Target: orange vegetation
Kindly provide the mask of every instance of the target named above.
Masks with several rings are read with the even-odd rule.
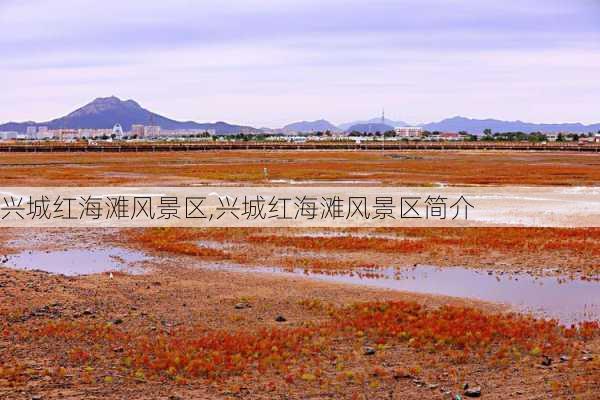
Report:
[[[298,267],[316,270],[341,270],[389,265],[406,266],[414,263],[470,266],[487,268],[496,264],[506,268],[510,266],[517,268],[561,268],[562,272],[577,271],[585,276],[593,277],[600,274],[600,247],[596,246],[600,239],[600,229],[594,228],[391,228],[371,229],[329,229],[325,232],[319,229],[292,229],[286,228],[256,229],[238,228],[216,229],[168,228],[139,231],[131,229],[130,234],[134,241],[149,249],[232,260],[242,264]],[[201,240],[210,240],[223,246],[223,250],[205,248],[194,243]]]
[[[600,185],[600,158],[595,154],[449,151],[445,152],[428,151],[283,151],[279,152],[251,151],[216,151],[212,152],[165,153],[93,154],[88,153],[32,154],[4,154],[0,157],[1,185],[65,186],[78,185],[100,186],[105,185],[183,185],[205,183],[235,182],[249,184],[271,184],[270,180],[278,181],[295,180],[311,184],[336,180],[357,182],[364,184],[399,185],[431,185],[441,182],[450,184],[501,185]],[[264,174],[264,167],[269,172],[266,180]]]
[[[556,357],[565,354],[577,359],[585,342],[598,338],[600,327],[597,322],[569,328],[561,327],[554,321],[537,320],[523,316],[487,313],[473,308],[452,306],[428,308],[415,303],[398,301],[363,303],[341,308],[306,300],[303,306],[327,312],[329,319],[321,323],[289,328],[264,328],[254,331],[225,331],[206,328],[202,326],[176,328],[165,334],[123,329],[114,325],[89,322],[50,321],[23,328],[5,326],[1,335],[15,343],[57,342],[69,348],[60,364],[92,370],[105,364],[120,365],[120,371],[132,380],[171,380],[177,383],[187,383],[191,380],[200,379],[221,382],[233,376],[250,377],[256,374],[274,373],[273,380],[279,385],[294,385],[295,381],[318,380],[325,385],[342,379],[350,384],[372,382],[384,376],[392,377],[399,372],[379,364],[380,358],[371,359],[378,372],[373,376],[344,369],[344,364],[356,359],[368,364],[361,352],[361,346],[366,343],[384,354],[396,347],[407,347],[418,353],[436,353],[442,357],[437,362],[449,365],[475,362],[507,368],[528,359],[541,360],[542,356]],[[0,367],[0,378],[18,381],[24,370],[17,365]],[[596,363],[584,366],[592,371],[600,367]],[[600,381],[591,379],[586,385],[599,385]],[[574,366],[571,361],[565,368]]]
[[[207,258],[219,258],[223,259],[228,257],[226,253],[217,249],[212,249],[201,247],[191,243],[194,239],[199,240],[192,230],[180,229],[158,228],[151,229],[139,230],[132,234],[131,239],[143,245],[158,251],[162,251]]]

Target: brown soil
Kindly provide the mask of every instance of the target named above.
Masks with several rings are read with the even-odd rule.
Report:
[[[66,356],[74,345],[70,341],[32,338],[17,340],[10,336],[0,339],[0,362],[5,368],[17,359],[24,371],[16,383],[0,376],[0,397],[28,399],[38,395],[45,399],[90,398],[327,398],[402,399],[449,398],[444,392],[461,393],[464,382],[481,385],[484,398],[495,399],[515,398],[532,399],[573,397],[595,399],[600,389],[591,377],[600,371],[597,360],[600,347],[599,337],[586,341],[583,345],[572,343],[578,349],[571,367],[556,361],[549,367],[541,366],[539,356],[529,356],[508,365],[494,365],[477,358],[454,366],[440,354],[414,349],[402,342],[379,350],[372,356],[363,356],[356,343],[344,341],[337,344],[337,356],[346,360],[344,370],[367,375],[365,382],[349,381],[335,384],[336,364],[319,365],[320,379],[297,380],[292,384],[284,384],[280,375],[268,370],[263,374],[250,374],[251,379],[232,378],[219,383],[198,379],[178,385],[149,379],[143,381],[132,379],[119,368],[119,348],[109,352],[88,367],[69,362]],[[117,327],[125,332],[147,331],[153,335],[200,323],[209,330],[254,332],[265,327],[291,329],[328,321],[331,317],[321,307],[306,307],[306,300],[340,308],[355,303],[393,300],[416,301],[432,309],[448,303],[482,309],[489,313],[501,312],[496,306],[459,299],[376,290],[271,276],[211,271],[196,268],[199,261],[197,257],[162,254],[149,265],[151,271],[145,275],[104,274],[76,277],[55,276],[43,273],[0,269],[0,296],[2,300],[0,331],[27,331],[56,321],[88,324],[121,322]],[[81,233],[62,234],[60,247],[87,246],[102,242],[120,241],[116,231],[109,231],[92,238]],[[22,237],[12,244],[13,250],[47,248],[47,241],[29,241]],[[377,371],[397,371],[399,367],[409,378],[397,373],[376,378]],[[580,361],[585,354],[595,355],[597,361]],[[235,305],[241,302],[250,304],[250,308],[236,309]],[[284,315],[287,322],[275,322],[277,315]],[[59,365],[64,367],[64,371],[54,372]]]
[[[263,241],[260,236],[287,236],[290,232],[253,231],[254,241],[245,230],[192,234],[175,233],[173,242],[135,241],[142,231],[42,230],[0,230],[0,255],[23,250],[89,247],[106,244],[142,248],[156,255],[144,275],[109,274],[69,277],[0,268],[0,399],[68,399],[83,398],[146,399],[239,398],[260,399],[311,398],[406,399],[447,398],[463,391],[464,383],[481,386],[484,399],[600,398],[600,337],[597,326],[573,337],[557,329],[562,346],[547,348],[553,360],[550,366],[544,366],[541,351],[516,349],[523,341],[543,339],[536,331],[524,339],[521,329],[539,325],[524,316],[509,317],[496,305],[459,299],[378,290],[308,281],[303,279],[197,269],[200,262],[227,260],[249,265],[319,261],[318,268],[349,268],[362,263],[464,265],[504,271],[529,268],[535,274],[548,264],[563,272],[598,274],[597,249],[585,236],[596,232],[535,231],[504,231],[500,245],[491,240],[482,250],[465,253],[475,230],[448,241],[447,232],[429,231],[428,237],[447,244],[410,252],[410,243],[400,243],[405,252],[386,252],[387,244],[376,242],[361,251],[326,248],[306,247]],[[266,166],[270,180],[361,181],[387,185],[431,185],[439,183],[485,185],[600,185],[600,159],[595,154],[482,152],[290,152],[269,152],[98,154],[1,154],[2,186],[188,185],[206,183],[265,184],[263,171]],[[285,373],[267,363],[221,379],[210,375],[189,380],[163,370],[155,376],[129,367],[128,355],[134,345],[121,338],[188,338],[183,331],[197,325],[200,333],[234,334],[242,342],[246,336],[261,343],[264,327],[282,333],[316,329],[317,333],[299,354],[288,355],[299,360]],[[378,344],[375,333],[330,329],[354,317],[348,306],[375,302],[416,302],[425,308],[419,319],[446,304],[464,307],[464,314],[476,313],[478,318],[516,327],[514,349],[503,341],[465,355],[441,339],[424,347],[394,338]],[[455,330],[465,337],[477,337],[485,327],[461,324],[458,316]],[[211,252],[191,243],[198,238],[233,247]],[[504,345],[512,356],[499,358],[492,352]],[[376,354],[364,355],[364,345],[374,348]],[[558,361],[563,351],[571,361]],[[238,303],[250,304],[250,308],[235,308]],[[274,321],[279,314],[285,317],[285,322]],[[421,333],[434,327],[419,327]]]

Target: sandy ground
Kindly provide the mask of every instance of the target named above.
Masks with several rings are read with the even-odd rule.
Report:
[[[351,269],[362,263],[407,265],[422,264],[459,265],[503,271],[527,270],[533,274],[565,272],[593,277],[598,275],[597,230],[393,232],[394,238],[370,240],[340,239],[333,241],[291,239],[290,233],[231,231],[193,232],[173,231],[155,232],[125,231],[0,230],[0,255],[22,251],[85,248],[114,244],[146,251],[157,256],[146,263],[146,275],[106,274],[72,277],[0,267],[0,398],[5,399],[177,399],[218,398],[411,399],[464,397],[465,385],[480,386],[483,399],[600,398],[600,336],[597,325],[576,333],[518,316],[510,317],[498,306],[469,300],[386,291],[273,276],[198,269],[204,263],[226,260],[247,265],[302,265],[318,269]],[[558,185],[583,186],[600,184],[600,160],[597,155],[493,152],[355,152],[229,152],[225,153],[131,154],[7,154],[0,156],[2,186],[61,185],[125,185],[264,184],[263,170],[267,168],[272,185],[301,180],[311,182],[362,181],[385,185]],[[189,357],[213,361],[216,371],[190,377],[180,366]],[[410,309],[422,305],[418,312],[385,314],[389,306]],[[399,326],[413,331],[385,334]],[[257,351],[236,355],[245,345]],[[486,345],[465,348],[461,342],[486,344]],[[231,373],[227,362],[242,366]],[[155,359],[172,363],[160,366]],[[546,352],[553,362],[545,362]]]
[[[363,381],[335,381],[337,371],[335,361],[318,365],[319,377],[286,383],[278,373],[268,369],[263,373],[249,372],[246,378],[235,377],[221,382],[209,382],[200,378],[180,384],[149,379],[143,381],[132,379],[118,367],[122,349],[103,350],[87,344],[91,354],[103,354],[93,363],[78,364],[67,357],[74,345],[71,339],[25,338],[15,339],[11,332],[32,331],[46,324],[60,321],[78,324],[118,324],[118,329],[128,332],[146,331],[154,335],[197,324],[210,331],[255,332],[263,328],[292,329],[324,323],[332,317],[322,308],[305,306],[310,301],[330,307],[342,307],[357,303],[377,301],[415,301],[431,309],[447,304],[473,307],[491,314],[502,311],[494,305],[458,299],[370,289],[271,276],[212,271],[197,268],[203,262],[198,257],[157,253],[158,257],[147,263],[149,273],[141,275],[104,274],[76,277],[55,276],[40,272],[26,272],[0,268],[0,295],[3,300],[0,326],[5,332],[4,339],[0,339],[1,360],[4,369],[0,376],[0,397],[9,399],[118,398],[363,398],[419,399],[424,398],[450,398],[450,394],[462,393],[464,382],[481,386],[484,398],[521,398],[525,399],[560,398],[597,398],[600,388],[590,376],[599,372],[599,362],[579,360],[587,355],[597,358],[600,347],[598,336],[583,343],[574,342],[576,362],[571,366],[556,361],[549,367],[540,365],[539,356],[529,356],[507,365],[495,365],[478,358],[456,365],[434,352],[413,349],[405,343],[395,343],[368,356],[362,354],[363,345],[376,346],[366,337],[354,341],[346,339],[335,342],[334,354],[345,361],[344,371],[367,375]],[[120,240],[117,230],[91,236],[81,232],[60,236],[58,247],[86,246]],[[50,249],[57,235],[47,234],[30,241],[25,236],[12,237],[12,250]],[[23,371],[15,384],[7,379],[9,366],[18,359]],[[248,304],[250,308],[236,309],[238,303]],[[276,322],[276,316],[285,316],[286,322]],[[64,366],[64,372],[54,372],[58,365]],[[583,386],[568,386],[581,381]]]

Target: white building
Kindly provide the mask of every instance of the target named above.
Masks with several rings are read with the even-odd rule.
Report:
[[[39,126],[37,129],[36,139],[43,139],[48,137],[48,127],[46,126]]]
[[[423,128],[419,127],[398,127],[394,129],[394,130],[397,137],[412,138],[420,138],[423,134]]]
[[[53,136],[53,131],[48,129],[47,127],[40,127],[38,130],[37,135],[37,139],[42,140],[47,139],[51,139]]]
[[[12,140],[17,139],[18,135],[19,135],[18,132],[14,131],[3,131],[1,132],[0,133],[0,140]]]
[[[145,130],[143,125],[139,124],[133,124],[131,127],[130,136],[135,136],[138,138],[143,138],[144,136],[144,132]]]
[[[160,130],[161,130],[160,126],[144,126],[144,137],[148,138],[152,138],[159,137],[160,135]]]
[[[95,129],[85,128],[78,130],[79,138],[84,138],[88,139],[99,136],[96,131]]]
[[[206,136],[205,134],[212,137],[216,134],[215,129],[180,129],[176,130],[160,130],[160,137],[173,138],[180,138],[202,136]]]
[[[120,138],[123,137],[123,131],[122,126],[118,123],[117,123],[113,126],[112,133],[113,134],[114,134],[116,138]]]
[[[77,129],[59,129],[57,133],[56,132],[55,137],[57,137],[61,140],[75,140],[79,138],[80,137],[79,132]]]
[[[26,129],[26,135],[28,138],[35,139],[37,136],[37,127],[35,126],[28,126]]]

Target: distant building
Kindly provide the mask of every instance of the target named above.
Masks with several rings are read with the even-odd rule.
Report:
[[[599,143],[600,143],[600,135],[595,135],[593,136],[585,136],[579,137],[578,142],[578,143],[582,144]]]
[[[446,132],[441,134],[440,135],[441,140],[454,141],[460,141],[465,139],[466,135],[463,135],[459,133],[450,132]]]
[[[131,136],[135,136],[138,138],[143,138],[144,136],[145,130],[143,125],[139,124],[135,124],[131,126]]]
[[[283,135],[270,135],[265,138],[266,141],[275,142],[283,142],[287,141],[287,137]]]
[[[112,132],[117,138],[121,138],[123,135],[123,131],[122,126],[118,123],[116,123],[113,127]]]
[[[75,140],[79,138],[79,131],[76,129],[61,129],[57,131],[58,135],[58,139],[61,140]]]
[[[26,137],[34,139],[37,137],[37,127],[35,126],[28,126],[26,129]]]
[[[423,128],[419,127],[398,127],[394,129],[394,130],[397,137],[414,138],[418,138],[422,136],[423,134]]]
[[[51,139],[60,139],[61,133],[62,130],[58,129],[49,129],[47,133],[47,137]]]
[[[465,135],[461,135],[460,133],[448,132],[441,132],[443,133],[435,134],[430,136],[429,139],[435,141],[461,141],[465,139]]]
[[[47,137],[48,129],[48,127],[46,126],[39,126],[37,129],[36,139],[43,139]]]
[[[53,136],[51,131],[49,130],[47,126],[41,126],[39,127],[38,128],[37,135],[37,139],[41,140],[45,139],[49,139]]]
[[[18,132],[14,131],[3,131],[1,132],[0,133],[0,140],[13,140],[17,139],[18,135],[19,135]]]
[[[215,129],[180,129],[176,130],[160,130],[160,137],[171,138],[200,137],[213,137],[216,133]]]
[[[154,126],[144,126],[144,133],[143,137],[148,138],[155,138],[160,136],[160,126],[152,125]]]
[[[80,129],[78,130],[79,138],[81,139],[86,138],[84,139],[89,139],[95,137],[99,136],[98,135],[95,129],[85,128],[84,129]]]

